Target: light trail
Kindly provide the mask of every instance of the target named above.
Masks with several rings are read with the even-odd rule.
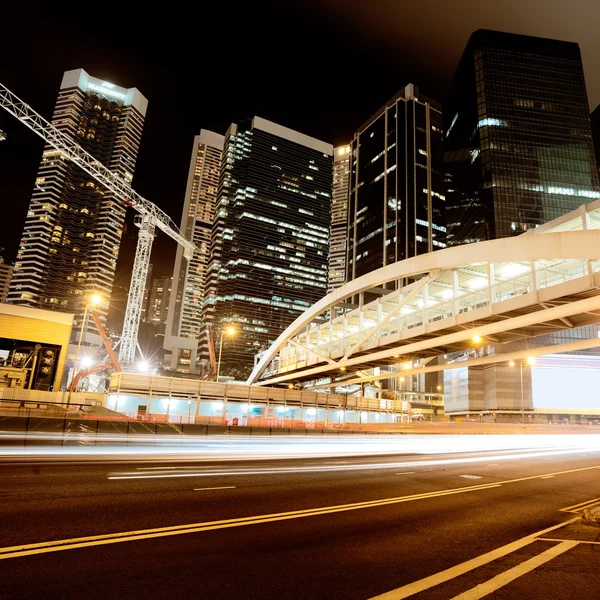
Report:
[[[168,462],[278,459],[309,458],[415,454],[420,455],[453,454],[459,453],[570,450],[589,453],[600,451],[600,434],[520,434],[486,435],[475,434],[345,435],[265,436],[240,436],[234,435],[208,436],[146,436],[91,435],[71,434],[65,437],[62,433],[27,436],[27,444],[37,441],[39,445],[25,446],[25,438],[4,433],[4,439],[10,438],[12,446],[0,446],[0,462],[20,462],[28,460],[53,461]],[[13,445],[19,438],[23,446]]]
[[[336,472],[349,471],[378,470],[423,467],[433,467],[483,463],[489,460],[489,456],[477,457],[403,462],[392,462],[346,465],[321,465],[289,467],[268,467],[256,469],[243,469],[231,470],[225,469],[196,471],[185,468],[179,471],[170,470],[162,473],[157,471],[150,473],[131,472],[109,473],[108,480],[117,480],[156,479],[194,477],[206,477],[252,475],[295,474],[306,473],[311,474],[336,471]],[[537,458],[551,455],[553,456],[579,454],[580,450],[556,450],[554,451],[521,453],[499,456],[498,460],[507,461],[512,460]]]

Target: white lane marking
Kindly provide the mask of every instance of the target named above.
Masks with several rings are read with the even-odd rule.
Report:
[[[405,472],[397,473],[394,475],[404,475],[413,474],[416,472],[412,471],[414,472]]]
[[[329,461],[324,464],[349,464],[350,461]]]
[[[194,491],[216,490],[227,489],[236,489],[236,486],[220,486],[216,487],[196,488],[194,488]]]
[[[454,597],[453,600],[477,600],[497,590],[518,578],[530,572],[556,557],[570,550],[580,543],[575,540],[564,541],[534,557],[522,563],[463,593]]]
[[[545,475],[543,476],[538,477],[541,479],[547,479],[552,478],[555,476],[553,475]]]
[[[370,600],[400,600],[429,589],[435,586],[455,578],[509,554],[536,541],[537,537],[554,530],[575,522],[580,519],[576,517],[568,521],[553,526],[530,535],[515,541],[509,544],[445,570],[425,578],[390,591],[372,598]]]
[[[483,477],[479,476],[466,474],[464,475],[460,475],[458,476],[462,478],[473,479],[480,479]]]
[[[486,465],[488,466],[496,466],[499,464],[497,463],[493,463],[491,464]]]
[[[569,541],[571,540],[569,540],[550,538],[542,537],[544,538],[537,538],[541,541],[558,542]],[[600,541],[590,541],[578,540],[578,544],[583,544],[600,545]]]

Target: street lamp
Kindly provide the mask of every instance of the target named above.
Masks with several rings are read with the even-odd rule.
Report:
[[[524,416],[524,397],[523,374],[523,361],[519,361],[520,373],[521,402],[521,421],[523,425],[525,421]],[[530,366],[534,364],[534,357],[528,357],[527,362]],[[509,367],[514,367],[516,362],[512,359],[509,363]]]
[[[224,335],[226,334],[232,336],[237,332],[233,326],[229,326],[221,331],[220,341],[219,348],[219,353],[217,367],[216,381],[219,382],[220,369],[222,349]]]
[[[86,327],[88,313],[91,308],[95,307],[102,302],[102,297],[97,294],[91,295],[86,303],[82,322],[80,332],[77,349],[73,372],[73,377],[77,373],[79,365],[79,360],[80,352],[83,336],[84,331]]]

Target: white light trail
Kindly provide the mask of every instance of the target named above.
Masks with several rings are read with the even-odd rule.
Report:
[[[59,461],[153,462],[224,461],[334,457],[342,459],[352,456],[419,454],[423,455],[452,454],[479,452],[507,452],[569,450],[584,452],[600,452],[600,434],[549,434],[459,435],[455,434],[425,435],[420,434],[402,435],[332,435],[278,436],[227,436],[141,435],[137,436],[84,434],[77,432],[66,437],[62,433],[27,435],[27,444],[38,441],[40,446],[0,446],[0,461],[54,460]],[[24,441],[22,436],[4,432],[0,438]],[[58,445],[44,445],[50,442]]]
[[[258,469],[238,470],[228,470],[224,469],[203,471],[154,473],[142,474],[134,472],[111,473],[107,476],[109,480],[156,479],[194,477],[201,477],[287,474],[310,473],[310,474],[335,471],[352,471],[393,469],[404,468],[450,466],[454,465],[483,463],[489,460],[489,456],[467,458],[447,459],[428,461],[395,462],[346,465],[323,465],[288,467],[271,467]],[[496,458],[502,461],[537,458],[545,456],[561,456],[581,453],[578,449],[566,450],[522,453],[500,456]]]

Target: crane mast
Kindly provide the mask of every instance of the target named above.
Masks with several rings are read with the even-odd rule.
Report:
[[[159,229],[183,246],[185,258],[189,260],[193,255],[195,245],[184,237],[170,217],[154,204],[141,196],[131,188],[128,182],[111,171],[85,150],[74,140],[53,125],[0,83],[0,106],[20,121],[55,149],[98,181],[124,205],[133,207],[139,214],[136,218],[136,225],[140,227],[119,353],[119,362],[123,365],[130,365],[134,363],[144,292],[149,265],[152,243],[155,236],[155,228]],[[0,141],[4,134],[0,130]]]

